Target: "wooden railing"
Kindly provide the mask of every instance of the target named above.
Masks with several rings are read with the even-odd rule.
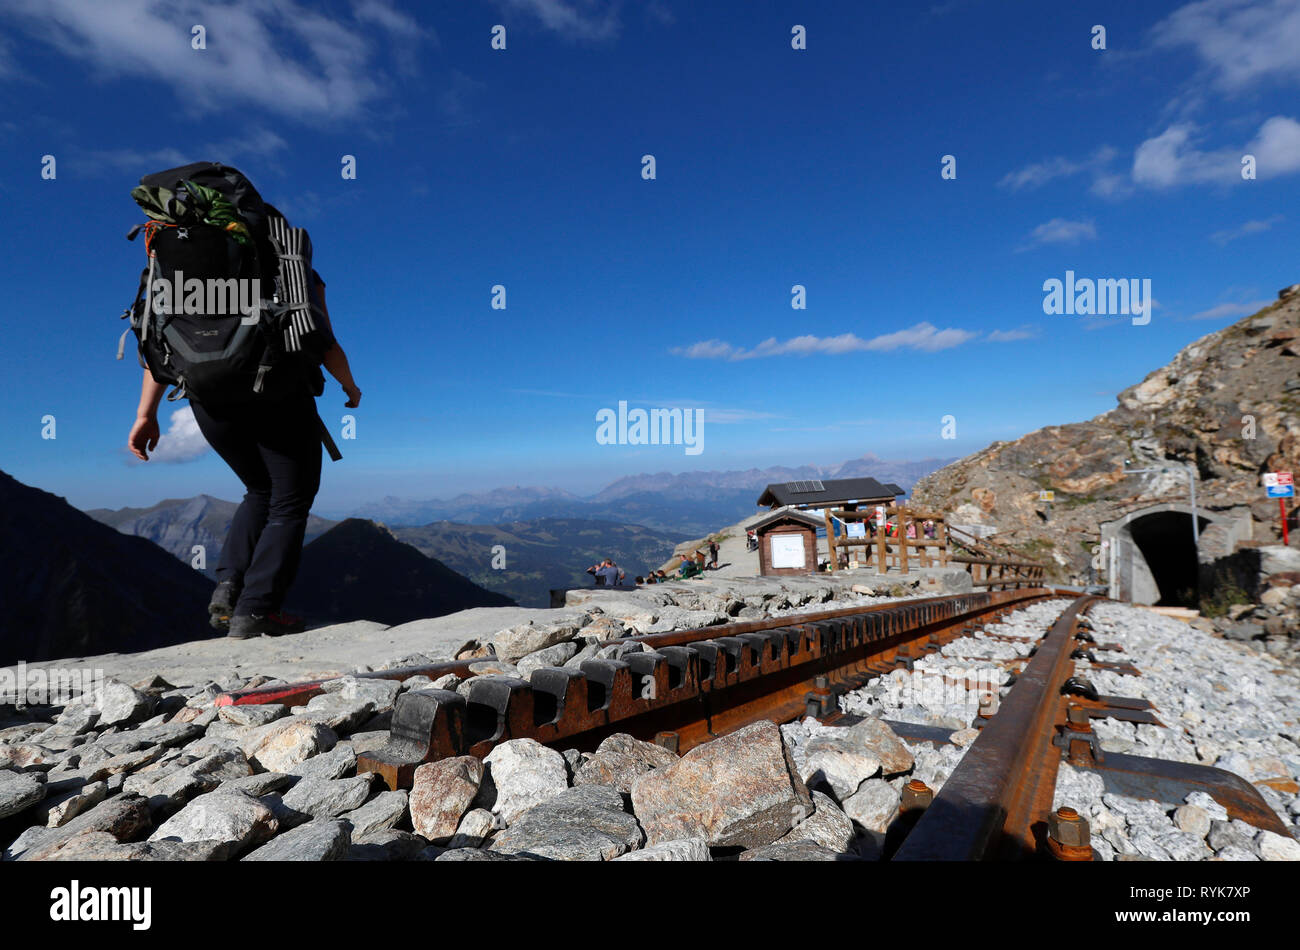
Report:
[[[893,530],[887,532],[884,527],[875,525],[875,510],[829,509],[825,511],[830,568],[832,572],[848,564],[856,549],[861,548],[857,566],[885,574],[892,572],[908,573],[911,567],[946,566],[950,563],[963,565],[977,588],[1002,589],[1021,586],[1035,586],[1043,581],[1044,564],[1026,560],[1014,550],[948,525],[944,512],[907,506],[887,506],[884,519],[894,524]],[[836,536],[833,518],[845,524],[865,523],[864,537]],[[916,536],[908,537],[910,525]]]

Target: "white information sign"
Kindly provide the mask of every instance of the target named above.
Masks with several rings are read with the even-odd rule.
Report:
[[[804,543],[804,536],[800,534],[774,534],[770,536],[771,552],[771,567],[776,568],[806,568],[806,555]]]

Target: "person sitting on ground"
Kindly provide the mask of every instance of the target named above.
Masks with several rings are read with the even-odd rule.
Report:
[[[635,585],[640,586],[646,583],[646,579],[640,575],[635,578]]]

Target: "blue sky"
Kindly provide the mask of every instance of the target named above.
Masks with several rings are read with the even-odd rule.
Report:
[[[1090,418],[1187,343],[1256,309],[1299,278],[1296,197],[1300,172],[1300,1],[1161,3],[926,2],[905,4],[566,0],[461,0],[437,3],[0,0],[0,192],[9,238],[0,266],[4,288],[0,468],[83,507],[137,505],[204,492],[236,498],[239,484],[180,416],[159,460],[135,464],[123,449],[140,386],[137,364],[112,358],[144,252],[123,235],[141,216],[127,194],[140,175],[197,159],[233,163],[312,237],[335,325],[365,396],[342,463],[327,463],[317,510],[339,512],[380,496],[430,497],[513,484],[548,484],[585,493],[625,473],[837,462],[869,452],[896,459],[962,455],[1042,426]],[[1071,270],[1090,278],[1150,278],[1157,305],[1150,322],[1043,314],[1043,282]],[[623,400],[633,407],[704,408],[704,448],[597,444],[596,413]],[[320,411],[337,428],[344,397],[331,380]],[[807,309],[791,309],[792,285],[806,287]],[[493,25],[506,26],[506,50],[490,48]],[[191,49],[192,25],[205,26],[207,49]],[[56,156],[57,178],[41,180],[43,155]],[[1256,156],[1257,179],[1241,178],[1244,153]],[[356,180],[341,177],[342,155],[356,156]],[[807,49],[791,49],[793,25],[806,27]],[[506,310],[490,307],[494,284],[506,287]],[[57,439],[41,439],[44,415],[55,416]],[[942,156],[956,157],[956,178],[941,178]],[[957,439],[940,437],[946,414],[955,415]],[[642,179],[644,154],[656,157],[656,179]],[[1094,25],[1105,26],[1106,49],[1094,49]]]

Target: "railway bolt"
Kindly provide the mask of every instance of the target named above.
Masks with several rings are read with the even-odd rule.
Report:
[[[1066,861],[1091,861],[1093,856],[1090,840],[1090,826],[1088,821],[1078,814],[1074,808],[1062,806],[1049,815],[1047,840],[1048,850],[1056,859]]]
[[[661,731],[656,734],[654,738],[654,744],[664,748],[675,754],[678,752],[680,740],[679,734],[674,731]]]
[[[999,698],[996,693],[988,692],[980,694],[979,703],[978,716],[982,719],[990,719],[997,714],[999,707]]]
[[[835,705],[834,697],[829,687],[829,679],[824,674],[814,677],[814,689],[805,695],[805,713],[807,717],[818,718],[830,715],[834,711]]]
[[[925,809],[932,803],[934,794],[931,788],[925,783],[918,779],[912,779],[904,787],[901,793],[900,808],[900,813],[914,810],[921,811]]]
[[[1090,717],[1087,708],[1078,704],[1072,703],[1067,706],[1067,725],[1070,730],[1076,732],[1091,732]]]

